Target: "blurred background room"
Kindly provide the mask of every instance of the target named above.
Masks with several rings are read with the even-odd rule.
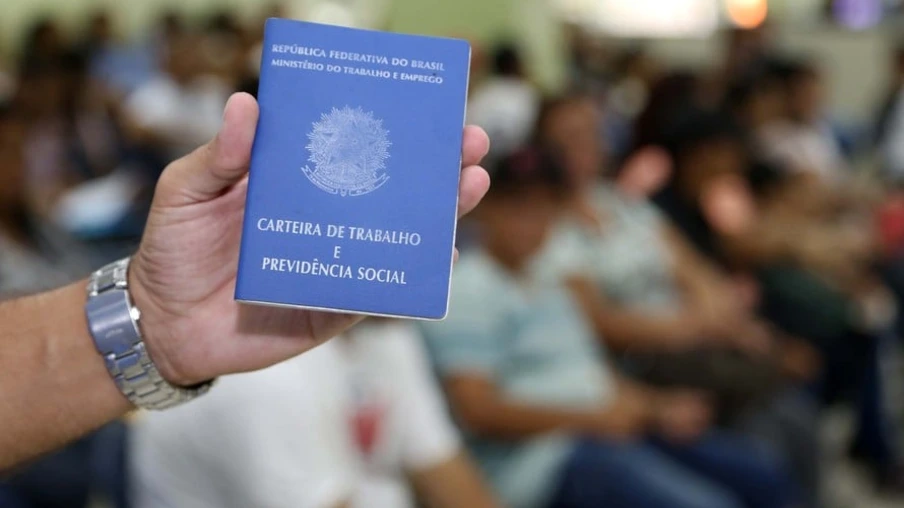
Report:
[[[164,414],[135,414],[18,470],[0,473],[0,508],[386,507],[641,508],[884,508],[904,503],[904,0],[94,0],[1,0],[0,5],[0,299],[62,285],[136,248],[158,176],[167,164],[215,136],[227,98],[234,92],[257,93],[264,20],[274,16],[364,28],[469,39],[473,52],[467,119],[488,131],[493,145],[484,163],[495,183],[484,204],[458,226],[461,258],[455,270],[449,319],[427,324],[374,321],[321,349],[268,371],[225,380],[204,400]]]

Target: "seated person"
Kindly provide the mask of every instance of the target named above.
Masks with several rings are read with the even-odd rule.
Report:
[[[541,282],[529,269],[533,256],[543,249],[548,234],[565,205],[564,176],[539,153],[530,149],[512,156],[498,167],[491,190],[476,214],[480,226],[481,246],[463,254],[454,275],[449,316],[445,322],[425,324],[426,337],[455,415],[470,439],[471,449],[508,507],[628,508],[791,507],[796,501],[796,489],[779,460],[769,449],[737,436],[710,430],[711,409],[705,397],[694,391],[656,389],[619,378],[565,287]]]
[[[15,109],[0,105],[0,300],[41,291],[69,283],[89,272],[100,261],[81,244],[35,213],[28,198],[27,168],[26,153],[23,147],[27,132],[26,124]]]
[[[702,251],[735,271],[755,271],[769,266],[786,265],[802,269],[850,302],[852,308],[836,314],[833,318],[844,320],[854,315],[853,325],[863,331],[878,331],[887,325],[895,311],[875,303],[894,303],[883,300],[882,283],[870,273],[872,243],[868,232],[845,222],[832,223],[800,214],[792,214],[780,204],[792,198],[784,191],[782,175],[769,164],[755,162],[748,153],[743,132],[727,117],[721,114],[692,113],[676,121],[671,133],[664,142],[675,169],[673,180],[656,199],[667,213],[683,229]]]
[[[780,191],[788,196],[776,195],[770,206],[783,209],[788,216],[801,215],[812,221],[817,219],[831,223],[840,219],[849,223],[853,217],[869,220],[873,208],[881,201],[883,193],[874,180],[857,174],[848,167],[832,134],[820,124],[825,116],[820,75],[805,63],[778,60],[759,71],[739,78],[733,85],[726,102],[727,109],[746,131],[758,156],[769,162],[775,170],[779,186],[773,186],[773,193]]]
[[[646,350],[679,350],[702,346],[722,346],[762,352],[772,346],[770,334],[754,316],[749,302],[728,277],[697,253],[681,234],[666,221],[645,198],[665,183],[669,170],[653,161],[628,161],[619,184],[601,179],[606,162],[604,151],[593,132],[599,121],[594,106],[580,94],[547,101],[537,127],[537,142],[560,158],[574,188],[566,219],[557,230],[550,248],[534,263],[543,275],[555,279],[567,277],[599,333],[605,337],[609,346],[617,349]],[[660,174],[641,178],[652,181],[636,185],[651,187],[631,196],[630,189],[623,189],[629,172],[653,171]],[[585,275],[561,272],[576,263],[589,269]]]
[[[716,398],[716,406],[725,421],[745,420],[752,413],[760,423],[771,412],[779,447],[793,451],[794,468],[815,498],[818,487],[818,462],[815,406],[788,382],[811,381],[818,370],[818,354],[806,342],[778,335],[754,314],[755,295],[744,295],[743,287],[695,251],[693,247],[658,211],[646,197],[665,184],[670,172],[666,154],[639,153],[629,159],[620,170],[617,181],[601,178],[605,164],[605,153],[593,131],[599,123],[597,111],[588,100],[577,94],[547,101],[537,128],[537,142],[559,156],[573,187],[567,212],[544,250],[532,264],[539,277],[554,282],[565,282],[605,344],[629,359],[628,365],[642,379],[660,384],[677,384],[704,389]],[[788,410],[795,414],[794,422],[783,421]]]
[[[787,61],[771,67],[779,67],[773,71],[779,77],[784,99],[780,118],[761,127],[756,133],[762,140],[761,147],[767,156],[781,162],[789,173],[809,174],[816,179],[827,182],[843,181],[850,170],[845,160],[840,146],[827,121],[825,85],[823,78],[816,66],[804,61]]]
[[[130,222],[140,222],[143,228],[144,218],[135,216],[146,214],[142,192],[151,189],[155,181],[145,176],[147,165],[135,155],[123,138],[121,130],[106,96],[96,83],[89,80],[85,62],[78,55],[70,54],[53,65],[30,67],[23,71],[21,85],[12,103],[12,108],[28,120],[24,138],[21,142],[25,160],[25,174],[29,205],[34,214],[77,237],[94,240],[136,238],[136,228]],[[86,190],[113,184],[111,191],[85,199],[75,199]]]
[[[761,296],[760,313],[786,332],[808,340],[820,351],[825,365],[820,385],[822,397],[831,402],[842,396],[854,395],[861,406],[861,426],[857,446],[877,466],[880,479],[895,476],[899,460],[890,441],[887,409],[882,402],[883,381],[877,376],[879,337],[886,336],[895,316],[894,306],[878,279],[870,273],[868,252],[861,234],[848,224],[808,220],[802,214],[790,221],[785,208],[777,210],[773,205],[775,187],[781,188],[782,176],[767,165],[754,163],[748,150],[744,133],[724,114],[697,111],[674,120],[662,142],[675,169],[673,179],[657,198],[658,203],[701,251],[731,271],[755,277]],[[785,200],[792,196],[780,192]]]
[[[428,505],[443,508],[480,508],[496,506],[460,446],[458,435],[447,416],[441,394],[432,376],[416,330],[405,323],[374,319],[298,358],[260,372],[222,378],[208,395],[189,405],[168,411],[144,415],[137,421],[131,448],[135,508],[281,508],[401,508],[417,506],[406,479],[409,474],[414,488]]]
[[[900,40],[894,52],[890,72],[890,81],[886,97],[880,109],[876,129],[876,142],[881,160],[881,169],[888,180],[899,185],[904,177],[904,40]]]
[[[219,129],[222,117],[222,109],[231,91],[230,87],[219,78],[208,74],[200,57],[200,36],[193,34],[181,34],[170,37],[163,52],[162,72],[158,76],[139,87],[126,98],[121,114],[130,141],[158,152],[167,160],[180,157],[214,137]]]

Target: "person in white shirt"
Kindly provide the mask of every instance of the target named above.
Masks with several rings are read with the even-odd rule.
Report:
[[[221,125],[223,107],[231,91],[228,85],[220,79],[206,73],[198,54],[199,37],[191,34],[175,35],[170,39],[164,51],[162,73],[139,87],[127,97],[123,106],[126,127],[134,140],[161,150],[169,158],[181,157],[216,134]]]
[[[131,453],[135,508],[245,508],[252,507],[333,508],[404,508],[416,506],[415,496],[406,479],[409,474],[415,488],[431,506],[471,508],[495,506],[470,461],[464,456],[457,432],[451,423],[416,329],[404,322],[371,319],[342,337],[304,355],[260,372],[223,377],[208,396],[173,410],[139,416],[133,435]]]
[[[497,49],[494,59],[494,74],[484,83],[477,87],[471,95],[467,109],[467,123],[477,123],[485,129],[493,140],[490,155],[495,158],[502,157],[519,148],[527,141],[539,110],[541,99],[539,91],[524,77],[520,55],[515,48],[506,46]]]
[[[882,167],[888,177],[896,182],[904,181],[904,40],[896,51],[893,64],[891,89],[884,105],[877,130],[879,151]]]
[[[783,81],[785,100],[785,119],[772,122],[759,130],[760,141],[766,154],[792,174],[809,176],[829,185],[839,185],[847,181],[850,174],[849,166],[843,154],[839,143],[826,119],[825,102],[825,86],[820,70],[806,61],[790,61],[781,64],[782,68],[778,71]]]

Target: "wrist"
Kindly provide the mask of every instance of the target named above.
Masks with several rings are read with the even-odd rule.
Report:
[[[148,288],[160,285],[151,283],[153,270],[149,270],[140,251],[133,256],[128,274],[129,285],[133,303],[141,313],[141,319],[139,325],[149,355],[163,379],[176,386],[193,388],[198,385],[210,382],[216,376],[212,374],[206,376],[198,371],[195,365],[184,361],[185,353],[182,348],[187,342],[178,340],[195,332],[178,329],[174,324],[174,315],[165,311],[165,301]]]
[[[37,335],[44,338],[48,345],[44,348],[46,355],[43,361],[47,371],[55,373],[65,373],[66,384],[76,387],[85,394],[91,394],[92,400],[87,403],[95,407],[104,406],[107,410],[105,414],[119,416],[133,407],[111,380],[103,360],[97,353],[90,336],[89,329],[83,309],[86,302],[85,289],[88,279],[83,279],[49,293],[32,297],[41,304],[46,315],[53,315],[54,319],[42,320],[37,324],[42,331]],[[65,390],[61,387],[55,387],[51,389],[63,394]],[[87,397],[73,397],[73,400],[85,401]],[[67,340],[68,337],[77,335],[79,340]],[[60,380],[64,377],[55,375],[54,380]],[[72,411],[79,410],[73,406]],[[78,335],[72,332],[78,330]]]
[[[160,366],[172,366],[167,345],[174,342],[165,340],[154,342],[155,338],[167,338],[159,332],[146,337],[142,332],[142,311],[136,306],[133,291],[137,289],[138,300],[148,308],[156,310],[151,295],[133,274],[129,257],[105,266],[92,274],[87,287],[88,297],[85,307],[87,323],[97,351],[103,358],[108,372],[121,392],[136,406],[146,409],[165,409],[181,404],[205,393],[210,388],[210,383],[201,383],[195,386],[178,385],[178,378],[164,376]],[[156,345],[155,356],[151,357],[147,340]],[[163,324],[162,313],[156,313],[158,320],[151,323]],[[161,327],[159,331],[169,333],[169,327]],[[156,312],[151,312],[152,319]]]
[[[143,261],[140,254],[136,254],[131,262],[127,277],[133,304],[141,312],[141,318],[139,326],[149,356],[156,366],[162,378],[171,383],[178,386],[190,386],[199,382],[190,376],[183,374],[184,369],[178,367],[172,358],[178,358],[178,353],[172,350],[171,345],[175,342],[168,338],[170,334],[158,302],[147,289],[147,278],[143,268]]]

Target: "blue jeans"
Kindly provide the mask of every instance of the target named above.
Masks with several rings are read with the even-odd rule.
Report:
[[[106,426],[57,452],[46,456],[9,476],[0,476],[0,508],[81,508],[86,507],[92,491],[102,494],[114,508],[127,508],[125,477],[126,471],[125,442],[128,428],[122,423],[116,422]]]
[[[790,508],[796,499],[796,489],[781,460],[762,446],[733,435],[712,432],[691,445],[675,446],[656,440],[644,442],[618,442],[584,439],[577,444],[566,466],[550,508]]]

